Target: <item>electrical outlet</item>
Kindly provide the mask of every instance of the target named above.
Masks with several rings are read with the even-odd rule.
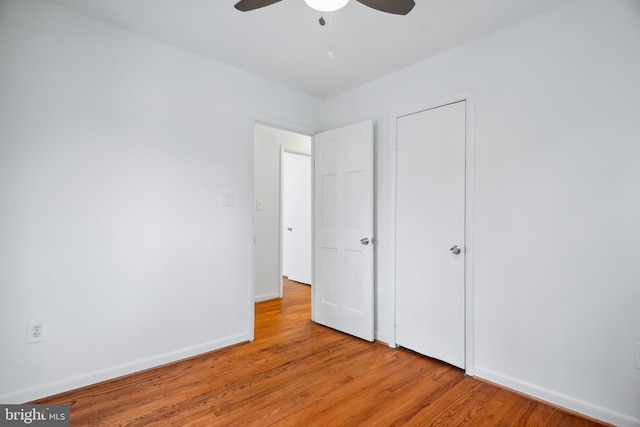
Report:
[[[35,319],[27,322],[27,344],[42,342],[46,340],[46,319]]]

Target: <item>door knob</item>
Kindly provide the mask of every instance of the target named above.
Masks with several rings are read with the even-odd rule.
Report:
[[[287,227],[287,231],[292,231],[292,228],[291,227]]]
[[[455,255],[457,255],[461,253],[461,248],[457,245],[455,245],[450,248],[450,252]]]
[[[366,238],[362,238],[360,241],[362,245],[368,245],[370,243],[369,239],[365,237]]]

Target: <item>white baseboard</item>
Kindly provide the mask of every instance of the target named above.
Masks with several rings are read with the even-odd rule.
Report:
[[[550,403],[620,427],[640,427],[640,419],[589,403],[564,394],[560,393],[514,378],[500,374],[491,370],[475,366],[475,376],[506,387]]]
[[[278,293],[270,293],[272,294],[258,295],[255,296],[255,302],[259,302],[268,300],[273,299],[280,298],[280,294]]]
[[[386,344],[390,347],[392,348],[396,348],[397,347],[395,341],[396,340],[393,340],[391,336],[388,336],[384,334],[381,334],[374,330],[374,334],[375,340]]]
[[[39,399],[115,378],[174,362],[200,354],[243,342],[251,341],[250,335],[245,333],[231,336],[167,353],[116,366],[87,373],[70,378],[0,395],[0,402],[4,404],[19,404]]]

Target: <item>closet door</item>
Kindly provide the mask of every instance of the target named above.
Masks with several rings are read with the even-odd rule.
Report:
[[[396,340],[399,345],[461,368],[465,368],[465,241],[465,102],[462,101],[400,117],[397,122],[396,258]]]

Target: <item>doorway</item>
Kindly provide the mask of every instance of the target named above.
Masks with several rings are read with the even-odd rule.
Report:
[[[306,135],[266,125],[254,123],[254,190],[255,194],[254,219],[254,298],[256,302],[283,297],[283,240],[286,227],[283,222],[282,161],[283,152],[292,153],[305,156],[311,156],[311,137]]]
[[[373,121],[365,121],[323,132],[315,135],[313,166],[313,242],[311,319],[318,323],[370,341],[374,339],[374,273],[373,196]],[[256,302],[283,297],[283,233],[287,232],[282,215],[282,187],[274,184],[282,180],[272,178],[282,176],[282,162],[278,163],[272,159],[285,151],[310,155],[311,137],[255,123],[254,128],[254,181],[255,197],[254,228],[254,298]],[[309,150],[306,154],[297,146],[302,140]],[[286,147],[285,142],[292,142],[294,147]]]

